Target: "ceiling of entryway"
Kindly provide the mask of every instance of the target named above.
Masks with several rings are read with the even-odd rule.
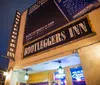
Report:
[[[75,65],[80,64],[80,58],[78,54],[76,53],[66,56],[63,56],[65,57],[54,60],[49,61],[35,65],[27,67],[24,68],[19,71],[23,71],[24,70],[25,72],[25,69],[28,69],[28,73],[35,73],[44,71],[49,70],[53,70],[58,68],[60,64],[61,64],[62,67],[71,66]],[[62,63],[57,62],[60,60],[61,62]]]

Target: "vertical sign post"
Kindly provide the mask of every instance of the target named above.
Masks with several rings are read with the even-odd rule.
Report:
[[[21,13],[18,11],[16,11],[16,12],[13,25],[11,32],[10,40],[9,43],[8,47],[7,56],[8,57],[14,60],[15,60],[15,55],[17,43],[19,30],[21,17]]]

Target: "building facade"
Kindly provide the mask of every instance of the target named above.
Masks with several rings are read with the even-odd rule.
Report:
[[[41,29],[31,30],[29,30],[30,34],[28,34],[27,30],[30,29],[33,23],[32,22],[28,22],[28,20],[31,20],[32,15],[27,15],[27,13],[31,14],[33,12],[32,9],[33,9],[35,5],[31,6],[30,10],[26,10],[26,11],[22,13],[21,17],[20,26],[17,44],[15,56],[15,62],[14,60],[10,60],[9,67],[8,66],[9,72],[7,73],[9,73],[6,77],[5,85],[38,85],[36,84],[44,85],[44,84],[48,85],[52,85],[56,84],[57,85],[79,85],[76,83],[74,83],[74,80],[70,70],[73,68],[79,67],[81,66],[83,70],[81,71],[84,73],[79,75],[84,75],[84,79],[81,82],[84,80],[86,84],[83,85],[100,85],[100,67],[99,69],[100,62],[99,64],[100,58],[100,12],[100,8],[98,8],[74,20],[72,20],[72,18],[67,19],[67,21],[60,19],[60,13],[59,15],[56,19],[58,20],[56,21],[49,22],[46,24],[47,25],[40,28],[39,25],[41,26],[42,25],[37,22],[41,21],[41,17],[36,20],[33,20],[36,26],[37,27]],[[57,81],[54,77],[57,70],[59,66],[60,63],[63,68],[64,68],[65,74],[65,84],[62,84],[59,80],[58,78]],[[26,72],[28,73],[29,77],[28,81],[24,79]],[[53,29],[48,28],[53,26],[58,29],[51,28]],[[46,18],[42,21],[46,22],[50,20],[45,20]],[[49,0],[45,0],[44,4]],[[37,6],[37,10],[39,8],[38,4]],[[44,30],[45,29],[49,30],[49,33],[48,31]],[[80,80],[79,81],[76,79],[78,83]],[[34,12],[35,18],[36,16]],[[37,15],[38,17],[41,15]],[[28,25],[30,25],[29,29]],[[33,34],[32,36],[31,34],[32,32]],[[59,60],[61,61],[59,64]],[[54,16],[53,19],[55,18]],[[68,21],[71,20],[70,22]],[[46,34],[45,31],[47,32]],[[39,32],[40,34],[37,33]]]

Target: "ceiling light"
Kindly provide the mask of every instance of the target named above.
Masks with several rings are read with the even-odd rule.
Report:
[[[27,72],[24,76],[24,79],[27,80],[29,79],[29,76]]]
[[[29,78],[28,72],[27,74],[28,69],[26,69],[26,74],[24,75],[24,79],[26,80],[30,79]]]
[[[64,68],[63,70],[62,66],[59,66],[58,71],[59,74],[63,74],[64,72]]]
[[[58,61],[58,62],[60,65],[57,71],[58,71],[59,74],[64,74],[64,70],[62,66],[61,65],[61,60]]]

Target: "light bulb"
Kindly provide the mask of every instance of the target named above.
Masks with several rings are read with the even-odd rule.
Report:
[[[24,77],[26,81],[27,79],[28,81],[29,75],[27,73],[26,73]]]
[[[58,72],[59,74],[63,74],[64,73],[64,69],[60,66],[59,65]]]

